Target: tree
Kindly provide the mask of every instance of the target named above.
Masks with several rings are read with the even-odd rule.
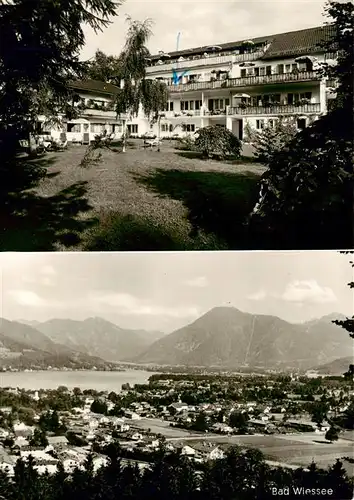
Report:
[[[326,44],[327,51],[339,50],[338,64],[334,67],[323,69],[324,73],[338,81],[337,96],[334,109],[298,134],[280,151],[272,157],[261,180],[261,193],[259,203],[250,220],[250,229],[252,234],[263,248],[267,245],[274,248],[274,241],[281,248],[301,249],[312,248],[352,248],[353,192],[354,175],[352,166],[353,152],[353,106],[353,46],[354,24],[353,19],[354,7],[352,3],[329,2],[326,12],[333,20],[330,39]]]
[[[242,146],[240,141],[231,131],[215,125],[205,127],[198,130],[195,142],[195,149],[200,152],[203,156],[211,158],[214,153],[224,159],[228,155],[240,156]]]
[[[259,162],[267,164],[272,160],[274,154],[275,154],[282,150],[289,141],[294,138],[297,133],[297,129],[294,120],[288,121],[283,117],[279,117],[275,122],[275,126],[272,126],[268,123],[261,132],[257,132],[253,140],[253,144],[255,151],[255,156]]]
[[[322,424],[322,423],[326,418],[328,410],[328,405],[324,403],[319,401],[320,402],[315,402],[311,404],[310,412],[312,417],[312,421],[316,423],[318,425]]]
[[[46,434],[43,430],[36,428],[29,442],[30,446],[37,447],[46,447],[48,444],[48,440],[46,436]]]
[[[206,432],[209,428],[209,426],[207,418],[204,412],[202,412],[198,414],[195,421],[193,425],[193,429],[200,432]]]
[[[138,115],[140,105],[144,113],[153,122],[159,121],[159,112],[166,108],[168,97],[168,90],[166,85],[162,82],[158,80],[151,80],[146,77],[146,69],[150,55],[146,45],[148,40],[152,34],[151,27],[152,23],[149,19],[143,22],[131,20],[130,16],[127,19],[130,24],[125,45],[123,50],[119,57],[119,62],[120,68],[116,79],[123,82],[123,87],[116,99],[116,110],[118,115],[127,114],[130,118]],[[124,120],[123,143],[123,152],[126,152],[126,142],[127,136],[126,123]]]
[[[337,441],[339,436],[338,437],[338,432],[335,427],[330,427],[330,429],[326,432],[325,437],[325,439],[331,442],[336,441]]]
[[[120,66],[118,57],[111,55],[107,55],[103,52],[101,50],[97,50],[94,57],[91,60],[87,61],[86,77],[91,79],[96,80],[107,82],[117,75],[119,71]]]
[[[116,8],[121,3],[110,0],[75,0],[62,2],[55,0],[14,0],[0,3],[0,158],[0,197],[1,207],[0,226],[6,229],[15,227],[24,220],[28,220],[35,200],[41,204],[45,204],[44,198],[30,196],[27,190],[37,186],[41,179],[47,175],[47,170],[41,161],[32,162],[29,157],[18,157],[19,140],[30,139],[35,133],[39,115],[44,115],[48,122],[58,122],[58,116],[61,112],[65,118],[75,118],[77,112],[74,105],[74,95],[69,86],[70,81],[82,77],[85,71],[85,65],[79,61],[80,51],[85,43],[84,28],[88,27],[97,32],[110,25],[110,18],[116,15]],[[71,211],[71,217],[75,216],[83,207],[82,203],[77,205],[77,212]]]
[[[238,430],[241,434],[245,434],[247,431],[247,423],[249,419],[247,414],[239,412],[234,411],[230,413],[229,421],[229,425],[234,428],[237,428]]]
[[[94,413],[96,413],[106,415],[108,410],[107,408],[107,404],[105,402],[98,399],[95,399],[91,405],[90,410]]]

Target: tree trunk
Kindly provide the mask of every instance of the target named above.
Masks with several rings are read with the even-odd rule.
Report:
[[[157,126],[158,126],[157,135],[158,144],[157,149],[158,153],[160,150],[160,128],[161,116],[158,117]]]
[[[125,153],[126,151],[126,137],[127,129],[126,120],[124,120],[123,123],[123,147],[122,152]]]

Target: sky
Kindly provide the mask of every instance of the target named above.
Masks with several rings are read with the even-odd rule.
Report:
[[[155,54],[160,50],[168,52],[176,50],[177,34],[181,32],[179,46],[180,50],[201,46],[230,42],[239,40],[297,30],[321,25],[328,19],[323,16],[325,2],[321,0],[280,0],[276,1],[260,0],[249,0],[245,1],[235,0],[222,1],[190,0],[157,0],[153,1],[126,0],[117,10],[118,16],[112,19],[112,24],[101,33],[96,36],[92,30],[85,29],[86,39],[86,45],[81,55],[82,59],[90,59],[98,48],[109,55],[119,55],[123,47],[128,26],[126,16],[130,16],[133,20],[142,21],[150,18],[154,23],[152,28],[153,34],[148,45],[150,52]]]
[[[258,314],[272,314],[291,322],[301,322],[335,312],[353,316],[353,295],[347,284],[352,278],[353,271],[349,263],[350,258],[335,251],[325,252],[223,252],[131,253],[0,253],[0,270],[2,282],[0,304],[0,316],[11,320],[22,319],[43,321],[54,318],[67,318],[81,320],[91,317],[102,317],[124,328],[159,330],[168,333],[193,321],[215,306],[233,306],[243,311]]]

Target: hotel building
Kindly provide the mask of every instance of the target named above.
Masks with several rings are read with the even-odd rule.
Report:
[[[280,116],[293,117],[300,130],[327,112],[329,100],[335,95],[331,89],[334,84],[323,76],[321,71],[322,63],[335,64],[336,54],[325,51],[323,44],[331,35],[332,26],[322,26],[313,28],[221,44],[216,46],[207,46],[167,53],[162,52],[151,57],[147,72],[148,78],[164,81],[169,87],[169,102],[158,123],[151,125],[142,112],[129,123],[130,133],[140,136],[147,132],[152,132],[162,137],[181,136],[193,133],[200,128],[211,125],[219,125],[230,130],[241,139],[245,139],[249,129],[260,130],[268,123],[272,125]]]

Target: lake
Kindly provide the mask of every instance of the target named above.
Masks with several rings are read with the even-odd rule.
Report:
[[[86,389],[94,389],[98,391],[109,391],[120,392],[122,384],[129,383],[130,385],[147,383],[148,379],[154,372],[150,372],[137,370],[127,370],[120,372],[80,371],[44,371],[22,372],[4,372],[0,373],[0,387],[24,388],[28,390],[51,389],[55,389],[59,386],[65,386],[69,388],[78,387],[83,390]]]

